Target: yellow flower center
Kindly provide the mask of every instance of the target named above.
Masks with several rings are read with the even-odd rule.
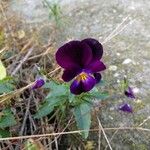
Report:
[[[76,79],[77,79],[78,82],[83,81],[85,81],[86,80],[88,76],[87,73],[83,72],[79,74]]]

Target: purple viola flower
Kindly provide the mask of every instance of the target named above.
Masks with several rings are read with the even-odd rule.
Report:
[[[35,89],[37,89],[41,87],[45,84],[45,80],[41,78],[40,78],[36,80],[32,87],[33,91]]]
[[[59,65],[63,68],[64,68],[64,72],[62,76],[62,79],[66,82],[68,82],[74,79],[70,87],[71,93],[78,95],[84,92],[87,92],[91,90],[95,85],[97,83],[101,80],[101,74],[99,73],[97,73],[106,69],[106,67],[102,61],[100,59],[102,58],[103,52],[103,47],[97,40],[90,38],[80,41],[71,41],[65,44],[61,47],[60,47],[56,53],[56,60]]]
[[[133,110],[132,106],[127,103],[125,103],[119,106],[119,110],[130,113],[134,112],[133,111]]]
[[[124,91],[124,93],[127,97],[135,99],[135,96],[133,91],[131,87],[128,87],[128,89]]]

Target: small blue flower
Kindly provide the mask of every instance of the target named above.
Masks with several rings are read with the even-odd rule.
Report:
[[[45,84],[45,80],[41,78],[38,78],[35,82],[32,87],[33,91],[35,89],[37,89],[41,87]]]
[[[127,103],[125,103],[119,106],[119,110],[130,113],[134,112],[133,111],[133,110],[132,106]]]
[[[127,97],[135,99],[135,96],[131,87],[128,87],[128,89],[124,91],[124,93]]]

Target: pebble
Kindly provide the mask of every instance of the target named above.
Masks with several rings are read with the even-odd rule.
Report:
[[[126,59],[121,63],[124,64],[128,64],[132,62],[132,60],[128,58]]]

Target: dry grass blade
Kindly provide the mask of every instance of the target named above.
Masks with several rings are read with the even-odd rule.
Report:
[[[76,131],[62,132],[54,133],[44,134],[30,135],[26,136],[12,137],[4,138],[0,138],[0,141],[11,140],[19,140],[23,139],[36,138],[48,137],[53,136],[62,135],[73,134],[77,134],[83,132],[87,132],[87,130],[74,130]],[[104,131],[116,130],[120,129],[118,130],[139,130],[147,132],[150,132],[150,129],[138,127],[126,127],[118,128],[120,127],[117,127],[113,128],[103,128]],[[100,130],[101,129],[91,129],[88,131],[92,132],[96,132]]]
[[[34,83],[35,82],[31,83],[24,87],[16,90],[12,92],[10,92],[6,94],[1,95],[0,98],[0,104],[4,103],[5,101],[10,100],[10,99],[18,94],[22,93],[22,92],[31,87]]]
[[[22,65],[28,58],[31,54],[33,50],[33,46],[32,48],[30,48],[25,56],[22,61],[21,60],[19,64],[12,73],[11,75],[14,76],[18,71],[21,67]]]
[[[145,118],[141,124],[139,124],[139,128],[140,127],[144,124],[149,120],[150,120],[150,116],[149,115],[146,119]]]
[[[112,150],[112,148],[106,134],[103,127],[102,126],[102,125],[98,117],[97,118],[99,126],[99,129],[103,131],[102,132],[105,138],[110,149],[111,150]]]
[[[110,33],[102,43],[103,44],[107,42],[113,38],[125,29],[129,24],[133,23],[134,20],[132,20],[125,24],[125,22],[129,19],[130,15],[128,15],[128,16],[124,18],[122,22]]]

